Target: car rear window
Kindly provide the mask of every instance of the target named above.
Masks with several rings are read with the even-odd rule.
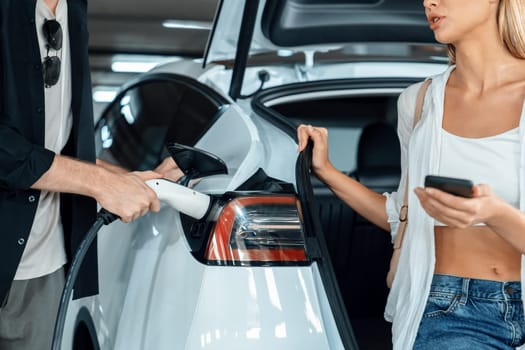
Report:
[[[364,127],[375,122],[384,122],[396,127],[397,123],[396,104],[397,96],[346,97],[321,99],[311,99],[304,101],[296,101],[274,105],[270,107],[297,125],[301,123],[324,127],[328,128],[330,159],[338,169],[350,173],[356,169],[357,153],[359,138]]]

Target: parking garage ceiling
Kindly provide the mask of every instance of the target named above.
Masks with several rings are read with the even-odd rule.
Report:
[[[133,72],[114,72],[111,67],[116,60],[122,61],[131,60],[137,61],[161,59],[165,57],[179,56],[186,57],[202,57],[217,6],[219,0],[88,0],[88,21],[90,37],[90,57],[93,73],[93,85],[119,85],[126,81]]]
[[[90,49],[96,53],[117,52],[196,55],[201,54],[207,39],[209,26],[211,25],[218,0],[89,0],[88,6],[90,37]],[[170,22],[176,23],[171,28],[167,26]]]

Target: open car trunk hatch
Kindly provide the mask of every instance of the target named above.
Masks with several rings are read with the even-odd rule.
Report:
[[[321,51],[351,43],[417,43],[422,44],[435,43],[435,39],[429,27],[420,1],[405,0],[249,0],[220,0],[217,12],[205,55],[205,62],[233,59],[240,45],[246,45],[239,38],[248,35],[252,36],[247,50],[250,55],[283,49],[295,51],[313,50]]]

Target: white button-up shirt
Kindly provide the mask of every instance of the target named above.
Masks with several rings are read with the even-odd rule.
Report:
[[[387,194],[386,209],[393,236],[397,234],[399,223],[399,212],[404,198],[407,172],[409,176],[408,207],[408,222],[396,275],[388,299],[385,311],[385,319],[392,322],[393,350],[412,349],[424,311],[431,284],[435,264],[434,221],[422,208],[417,197],[413,191],[415,187],[423,186],[425,175],[437,173],[442,145],[439,135],[442,124],[446,83],[451,72],[456,67],[452,66],[442,73],[433,77],[425,97],[421,119],[413,131],[413,122],[416,99],[421,83],[409,86],[398,98],[398,135],[400,139],[402,176],[397,192]],[[524,211],[524,182],[525,178],[523,168],[525,153],[524,131],[525,105],[521,115],[519,130],[521,155],[519,169],[519,190],[520,210]],[[522,288],[523,286],[524,260],[522,255]]]

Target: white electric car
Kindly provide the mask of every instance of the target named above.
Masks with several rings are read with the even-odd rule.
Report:
[[[371,225],[332,195],[309,171],[310,153],[297,154],[296,127],[300,122],[328,127],[331,159],[338,168],[379,192],[395,190],[399,177],[399,150],[395,133],[397,96],[406,86],[447,68],[446,50],[435,43],[419,1],[405,0],[222,0],[219,7],[204,60],[175,62],[160,66],[124,87],[99,120],[96,131],[99,157],[131,169],[152,169],[167,155],[174,156],[186,175],[179,184],[211,199],[200,218],[186,214],[184,209],[194,207],[193,198],[182,197],[176,205],[164,201],[160,213],[151,213],[129,225],[117,221],[101,229],[98,236],[100,295],[68,302],[61,349],[189,350],[204,349],[283,350],[390,349],[389,325],[381,319],[387,293],[385,278],[391,251],[389,234]],[[177,201],[166,186],[158,195]]]

